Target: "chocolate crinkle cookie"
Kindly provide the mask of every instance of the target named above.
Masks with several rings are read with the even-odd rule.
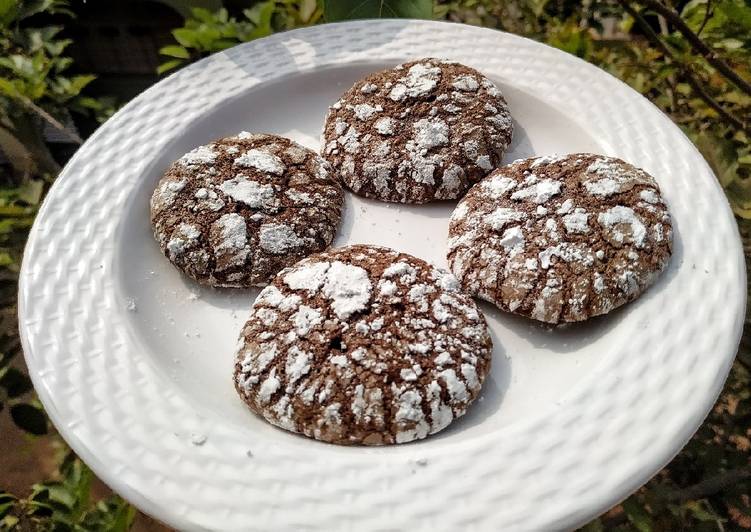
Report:
[[[461,197],[469,187],[499,165],[512,137],[512,120],[507,104],[497,87],[475,69],[456,63],[432,59],[421,59],[370,75],[357,82],[330,109],[325,122],[322,142],[324,155],[347,186],[356,194],[389,202],[420,203]]]
[[[278,427],[331,443],[378,445],[409,442],[440,431],[463,413],[479,393],[490,366],[492,345],[486,322],[471,297],[461,292],[458,282],[450,273],[438,269],[417,258],[382,247],[355,245],[314,255],[279,273],[257,298],[240,338],[235,368],[235,386],[250,409]]]
[[[586,153],[559,156],[548,156],[520,160],[497,170],[471,189],[452,214],[449,232],[448,259],[451,269],[468,292],[493,303],[501,309],[548,323],[575,322],[606,313],[640,295],[667,265],[671,254],[672,230],[671,219],[656,182],[648,173],[619,159]]]
[[[331,175],[329,164],[314,152],[288,139],[278,136],[243,132],[237,136],[224,138],[192,150],[170,166],[158,184],[151,199],[151,219],[155,236],[163,252],[172,263],[190,277],[203,284],[224,287],[264,286],[277,272],[309,254],[323,250],[331,243],[339,223],[343,198],[341,186]]]

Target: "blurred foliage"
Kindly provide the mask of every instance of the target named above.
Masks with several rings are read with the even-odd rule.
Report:
[[[3,309],[0,318],[0,411],[8,405],[13,422],[35,434],[46,433],[46,419],[38,405],[22,398],[32,388],[28,376],[9,364],[20,352],[20,343],[17,336],[15,310],[16,282],[23,245],[46,183],[54,177],[59,169],[43,138],[42,125],[46,122],[64,129],[57,119],[76,98],[91,78],[87,76],[64,77],[62,73],[70,66],[70,59],[61,56],[69,41],[57,38],[60,27],[29,27],[23,23],[41,12],[67,13],[67,2],[53,0],[25,2],[2,0],[0,4],[0,119],[0,147],[10,164],[1,170],[0,181],[0,295]]]
[[[95,77],[88,75],[66,75],[73,61],[63,53],[71,41],[60,37],[61,26],[41,26],[35,23],[40,15],[73,16],[65,0],[0,0],[0,149],[7,163],[0,166],[0,414],[10,416],[14,424],[31,438],[49,433],[49,424],[45,412],[33,393],[31,382],[20,361],[21,347],[17,331],[17,280],[24,243],[44,193],[61,168],[45,140],[44,128],[56,130],[73,145],[82,141],[70,125],[72,112],[93,115],[103,121],[113,110],[112,100],[91,98],[83,93],[84,89]],[[90,500],[91,472],[70,452],[60,467],[59,479],[35,485],[28,499],[4,492],[0,475],[0,530],[128,530],[136,511],[117,496],[97,503]]]
[[[696,144],[714,170],[738,217],[748,263],[751,253],[751,214],[751,150],[748,137],[751,114],[751,95],[742,81],[751,79],[751,3],[747,0],[692,0],[688,2],[637,0],[439,0],[433,5],[423,0],[388,0],[352,2],[341,0],[249,0],[246,8],[237,11],[193,9],[181,28],[174,29],[175,43],[160,50],[166,59],[159,73],[181,67],[217,51],[282,30],[328,21],[384,16],[434,17],[504,30],[550,44],[605,69],[640,92],[671,117]],[[0,410],[6,409],[18,426],[32,435],[48,431],[47,419],[31,392],[29,378],[12,360],[20,351],[15,319],[16,278],[26,233],[45,190],[59,168],[41,137],[41,126],[62,127],[68,111],[95,113],[104,119],[112,107],[105,101],[89,99],[82,92],[92,77],[64,75],[72,62],[62,54],[69,42],[59,38],[60,27],[35,27],[34,16],[40,12],[70,14],[68,3],[62,0],[0,0],[0,147],[13,164],[0,183],[0,298]],[[679,455],[637,493],[582,529],[588,531],[751,530],[751,375],[751,335],[746,334],[722,396],[702,427]],[[0,492],[0,527],[22,530],[127,530],[135,512],[119,498],[90,503],[91,472],[70,453],[62,462],[58,479],[35,486],[27,498]]]
[[[214,53],[244,42],[267,36],[276,31],[314,24],[322,19],[322,10],[315,0],[267,0],[257,3],[249,8],[243,10],[240,17],[231,16],[227,10],[223,8],[215,12],[200,8],[192,8],[190,17],[185,20],[184,26],[172,31],[176,44],[163,47],[159,53],[170,58],[159,66],[158,70],[160,74]]]
[[[57,479],[34,485],[28,497],[19,499],[12,494],[0,491],[0,530],[48,530],[58,532],[76,532],[95,531],[124,532],[130,529],[136,515],[136,510],[119,497],[115,496],[95,502],[91,500],[91,488],[94,477],[91,471],[71,452],[67,452],[62,460]]]
[[[323,4],[326,22],[346,20],[376,18],[405,18],[428,19],[433,16],[433,0],[366,0],[362,1],[342,0],[323,0]]]
[[[70,111],[96,113],[104,120],[111,108],[109,102],[93,99],[80,93],[95,77],[90,75],[65,75],[73,61],[63,53],[71,41],[59,37],[61,26],[35,26],[31,20],[40,13],[70,15],[67,0],[0,0],[0,148],[8,157],[17,183],[23,183],[32,178],[42,179],[54,177],[60,168],[50,153],[42,136],[43,126],[54,128],[74,142],[81,142],[76,133],[65,126]],[[38,201],[37,187],[26,190],[27,198]]]
[[[46,417],[38,402],[22,397],[32,388],[28,377],[10,363],[21,352],[16,330],[16,284],[23,244],[45,190],[60,169],[44,138],[44,127],[57,130],[72,143],[81,143],[74,129],[64,126],[70,119],[70,112],[94,113],[104,120],[111,110],[111,102],[93,99],[81,93],[95,77],[88,75],[65,75],[73,60],[63,54],[70,41],[59,37],[60,26],[37,26],[33,21],[40,14],[71,16],[68,4],[65,0],[0,0],[0,148],[9,164],[0,167],[0,301],[0,410],[7,406],[14,422],[29,433],[42,434],[47,431]]]
[[[751,94],[731,82],[714,68],[691,45],[688,39],[667,19],[649,8],[650,2],[612,0],[576,2],[560,0],[460,0],[438,2],[437,15],[458,21],[500,29],[544,42],[596,64],[627,83],[648,98],[673,119],[700,149],[720,180],[737,215],[751,218]],[[743,79],[751,80],[751,3],[743,0],[691,0],[678,11],[669,3],[661,3],[683,21],[690,30]],[[626,9],[639,16],[638,22]],[[715,103],[723,114],[714,108]]]
[[[350,0],[263,0],[242,11],[241,16],[232,16],[225,7],[214,12],[201,8],[193,8],[183,27],[172,31],[176,44],[163,47],[159,53],[169,58],[159,66],[158,73],[163,73],[224,49],[268,35],[276,31],[311,25],[320,22],[332,22],[345,20],[390,17],[413,18],[431,18],[433,13],[433,0],[361,0],[354,2]]]

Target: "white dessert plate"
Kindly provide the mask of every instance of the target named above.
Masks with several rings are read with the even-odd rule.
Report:
[[[123,108],[78,151],[51,189],[31,232],[21,272],[19,311],[24,353],[39,396],[62,436],[105,482],[144,511],[181,530],[553,530],[579,526],[627,496],[666,464],[690,438],[717,398],[737,350],[745,306],[745,274],[741,246],[733,216],[710,168],[680,130],[644,98],[606,73],[574,57],[526,39],[486,29],[440,22],[383,20],[326,25],[282,33],[214,55],[162,81]],[[149,226],[148,199],[162,171],[185,151],[216,138],[244,130],[284,134],[316,149],[326,108],[361,75],[424,55],[446,58],[473,66],[495,81],[507,97],[517,126],[507,161],[530,155],[587,151],[622,157],[655,175],[674,217],[674,254],[667,270],[640,299],[602,318],[555,330],[484,307],[494,336],[493,368],[480,401],[445,431],[416,443],[378,448],[344,447],[321,443],[271,427],[246,409],[231,385],[234,345],[256,291],[205,290],[179,274],[160,253]],[[369,243],[385,245],[443,265],[450,203],[398,207],[349,195],[336,244]]]

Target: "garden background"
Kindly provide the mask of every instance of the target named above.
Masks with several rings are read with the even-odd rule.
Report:
[[[0,0],[0,365],[0,530],[168,530],[110,492],[68,448],[49,422],[34,393],[25,368],[17,331],[17,280],[25,239],[41,201],[60,169],[86,137],[123,104],[170,72],[213,52],[286,29],[346,19],[386,17],[434,18],[496,28],[544,42],[595,64],[623,80],[663,110],[690,137],[713,168],[736,215],[748,262],[751,251],[751,6],[750,0],[586,0],[582,2],[563,0],[299,0]],[[724,391],[710,415],[683,452],[636,493],[582,529],[588,531],[751,530],[751,339],[748,314],[743,341]]]

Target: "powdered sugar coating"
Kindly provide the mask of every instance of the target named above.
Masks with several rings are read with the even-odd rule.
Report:
[[[619,159],[584,153],[519,160],[495,171],[469,191],[452,214],[449,231],[448,258],[450,267],[467,291],[495,304],[501,309],[551,323],[580,321],[605,313],[635,298],[648,287],[665,267],[671,254],[672,227],[669,214],[656,183],[649,174]]]
[[[450,273],[435,268],[417,258],[381,247],[356,245],[314,255],[280,272],[258,297],[242,333],[235,368],[235,384],[240,395],[250,408],[276,426],[332,443],[379,445],[412,441],[444,429],[454,418],[461,416],[476,397],[489,370],[492,345],[484,318]]]
[[[494,84],[475,70],[457,63],[448,63],[435,59],[423,59],[370,75],[359,81],[330,108],[323,133],[322,152],[340,175],[345,185],[358,194],[387,201],[406,203],[423,203],[439,199],[455,199],[464,194],[468,188],[499,164],[511,140],[513,126],[506,102]]]
[[[282,137],[244,132],[194,149],[170,166],[158,184],[151,198],[151,219],[155,236],[166,256],[186,274],[201,283],[215,286],[238,287],[265,284],[276,272],[309,254],[323,249],[331,243],[338,225],[343,197],[341,188],[331,175],[329,164],[314,152]]]

